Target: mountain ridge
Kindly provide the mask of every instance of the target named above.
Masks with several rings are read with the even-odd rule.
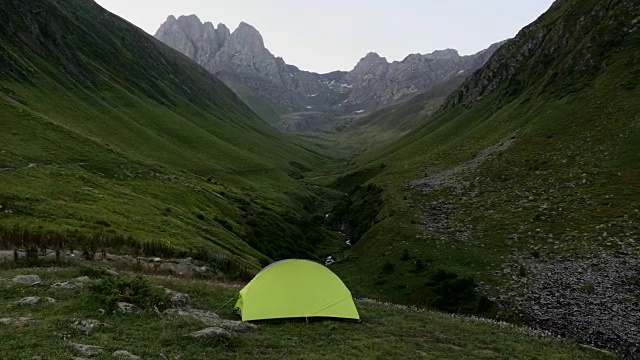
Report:
[[[283,58],[274,55],[265,47],[261,32],[243,21],[233,33],[222,23],[216,29],[211,22],[202,23],[196,15],[176,17],[172,15],[159,27],[155,37],[197,62],[226,83],[255,111],[272,124],[279,125],[282,115],[298,113],[303,119],[306,112],[325,112],[331,115],[346,115],[374,111],[429,90],[434,86],[462,74],[470,74],[477,70],[503,42],[497,43],[477,54],[462,56],[454,49],[437,50],[427,54],[409,54],[403,60],[390,62],[373,51],[361,58],[352,71],[338,71],[322,74],[305,71],[286,63]],[[286,123],[280,129],[288,127]]]

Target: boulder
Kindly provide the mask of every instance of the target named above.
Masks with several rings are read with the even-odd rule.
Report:
[[[31,318],[21,317],[17,318],[0,318],[0,325],[7,325],[5,326],[15,325],[24,326],[24,325],[37,323],[40,321]]]
[[[125,314],[139,314],[143,313],[143,310],[136,306],[132,304],[124,302],[121,302],[117,303],[117,312]]]
[[[208,325],[216,325],[220,321],[220,317],[216,313],[209,311],[205,310],[189,309],[169,309],[164,312],[164,314],[170,316],[189,317],[202,322]]]
[[[73,284],[69,282],[58,282],[51,285],[52,288],[63,289],[75,289],[79,287],[78,285]]]
[[[102,347],[97,346],[89,345],[74,343],[69,343],[68,346],[72,349],[81,354],[89,357],[101,354],[103,351]]]
[[[241,333],[255,331],[258,329],[258,326],[250,323],[246,322],[227,320],[221,320],[217,325],[229,331]]]
[[[21,306],[30,305],[35,305],[39,303],[41,299],[40,297],[26,297],[15,303],[18,305],[23,305]]]
[[[142,360],[142,358],[138,356],[132,354],[127,351],[121,350],[114,352],[112,355],[114,358],[128,360]]]
[[[37,275],[18,275],[13,278],[12,281],[16,283],[20,283],[25,284],[30,286],[34,286],[40,284],[41,280],[39,276]]]
[[[191,337],[196,338],[204,338],[225,339],[229,339],[232,337],[231,333],[226,330],[219,327],[210,327],[190,334]]]
[[[81,276],[83,277],[79,277],[75,279],[74,278],[74,282],[79,283],[87,283],[91,281],[91,279],[90,278],[86,276]]]
[[[95,329],[96,328],[101,325],[100,321],[91,319],[87,319],[89,320],[76,320],[72,325],[75,329],[82,333],[86,335],[91,335],[91,334]]]
[[[170,290],[171,289],[165,289],[165,291],[168,297],[171,304],[174,308],[183,308],[187,307],[191,305],[191,300],[189,296],[189,295]]]

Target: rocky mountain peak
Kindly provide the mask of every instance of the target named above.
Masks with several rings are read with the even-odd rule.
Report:
[[[454,49],[445,49],[443,50],[437,50],[429,54],[426,54],[425,57],[432,59],[448,59],[459,58],[460,56],[458,51]]]
[[[358,62],[353,71],[357,72],[372,68],[373,67],[377,67],[384,66],[389,64],[386,58],[381,56],[375,52],[370,52]]]
[[[246,50],[251,51],[258,49],[264,49],[264,41],[262,36],[257,29],[250,25],[244,22],[241,22],[238,27],[231,35],[230,40],[237,42],[238,45],[241,45],[241,48]]]

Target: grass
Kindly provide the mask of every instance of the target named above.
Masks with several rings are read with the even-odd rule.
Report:
[[[208,359],[213,357],[221,359],[244,358],[272,359],[293,358],[297,359],[352,358],[369,359],[388,358],[461,359],[487,359],[508,358],[531,359],[616,359],[613,355],[578,345],[570,341],[543,336],[527,330],[483,320],[451,316],[417,309],[400,307],[369,301],[359,301],[358,306],[363,322],[358,324],[337,321],[261,323],[257,332],[241,335],[224,344],[191,339],[186,335],[206,327],[194,320],[166,318],[148,312],[140,316],[132,315],[101,314],[87,287],[74,290],[55,290],[48,287],[53,282],[71,279],[82,274],[78,269],[43,269],[26,271],[41,276],[44,285],[33,288],[11,283],[10,278],[25,271],[16,270],[0,272],[0,317],[30,316],[42,321],[38,324],[16,327],[0,327],[4,358],[18,360],[41,356],[50,359],[67,359],[71,354],[64,342],[74,342],[105,347],[105,353],[95,359],[109,359],[113,351],[126,350],[144,358],[157,358],[161,352],[169,357],[182,356],[188,359]],[[216,310],[236,295],[240,286],[174,278],[148,277],[151,285],[159,285],[190,294],[194,308]],[[88,337],[71,328],[72,319],[95,319],[107,324]],[[42,304],[29,307],[18,307],[12,303],[25,296],[47,296],[60,300],[55,304]],[[231,303],[222,307],[218,313],[226,318],[233,319]]]

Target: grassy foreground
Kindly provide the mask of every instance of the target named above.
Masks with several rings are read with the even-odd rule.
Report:
[[[101,306],[92,296],[90,286],[69,290],[51,288],[51,284],[60,281],[68,281],[83,274],[80,269],[70,268],[14,270],[0,272],[0,318],[24,316],[39,319],[40,323],[21,326],[0,326],[0,347],[3,359],[32,359],[35,355],[46,359],[68,359],[74,355],[65,343],[71,342],[102,346],[105,352],[95,359],[111,359],[113,351],[124,350],[146,359],[157,359],[161,353],[169,358],[198,359],[230,359],[234,358],[297,359],[508,359],[615,359],[613,355],[577,345],[573,342],[545,337],[528,330],[482,320],[454,317],[432,312],[359,300],[358,307],[363,320],[362,324],[329,321],[323,322],[293,322],[260,324],[257,331],[238,335],[225,343],[191,339],[189,334],[207,327],[195,320],[162,317],[149,310],[142,315],[117,315],[109,313],[101,316]],[[188,280],[172,278],[148,277],[149,283],[190,294],[193,308],[215,310],[235,296],[241,285],[217,283],[203,280]],[[74,319],[95,319],[105,324],[88,337],[70,327]],[[43,283],[36,287],[13,283],[10,279],[19,274],[38,274]],[[53,297],[58,303],[21,306],[14,303],[27,296]],[[232,319],[232,301],[217,312],[221,317]]]

